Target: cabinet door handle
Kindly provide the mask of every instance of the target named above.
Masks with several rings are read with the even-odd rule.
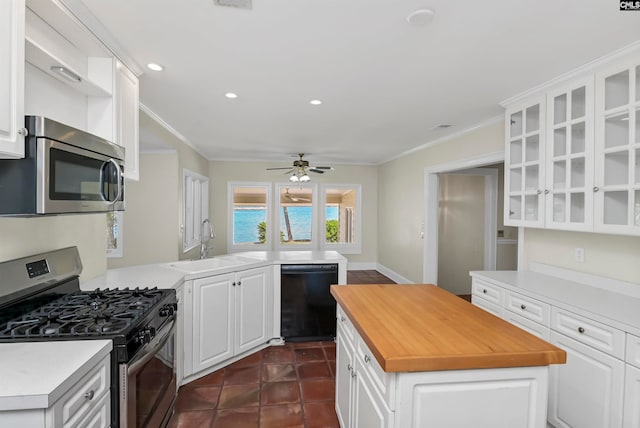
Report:
[[[593,192],[598,192],[600,190],[599,187],[595,186],[593,188]]]
[[[94,390],[90,390],[90,391],[84,394],[84,398],[89,401],[93,399],[95,394]]]
[[[355,370],[352,370],[351,373],[351,377],[354,378],[357,376]]]
[[[582,334],[583,333],[585,332],[585,329],[582,327],[578,327],[578,332]]]
[[[27,128],[25,128],[23,127],[17,131],[18,134],[25,137],[29,135]]]
[[[522,304],[521,303],[520,307],[523,311],[524,310],[526,309],[526,305]]]
[[[545,189],[544,193],[547,194],[549,194],[551,192],[547,189]]]
[[[349,372],[351,372],[353,368],[351,364],[348,364],[347,367]]]
[[[488,292],[486,291],[488,290],[484,289],[481,291],[485,294]]]
[[[364,356],[364,361],[365,363],[369,363],[370,361],[370,357],[367,355]]]
[[[345,317],[343,316],[341,316],[340,321],[344,323],[345,321]]]
[[[237,285],[240,286],[242,284],[241,281],[238,281]]]
[[[233,286],[235,287],[236,286],[236,282],[233,282],[232,285]]]

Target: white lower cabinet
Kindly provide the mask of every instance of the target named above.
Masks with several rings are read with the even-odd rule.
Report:
[[[378,392],[373,385],[371,377],[363,370],[360,362],[356,362],[354,377],[354,403],[353,410],[355,427],[380,428],[384,428],[393,426],[393,413],[389,409]]]
[[[352,374],[355,354],[352,342],[348,339],[342,326],[338,323],[337,329],[336,352],[336,392],[335,397],[336,413],[341,427],[348,428],[352,426],[351,420],[353,403],[354,389],[354,383],[352,380]]]
[[[525,330],[554,344],[567,352],[567,362],[563,365],[552,365],[550,369],[548,415],[548,423],[556,428],[640,428],[640,347],[640,338],[604,323],[554,305],[553,300],[544,302],[494,285],[473,277],[474,287],[473,303]],[[493,294],[506,296],[504,309],[481,298],[484,289],[491,290]]]
[[[623,428],[635,428],[640,427],[640,369],[627,364],[625,370],[625,397],[623,418]]]
[[[211,368],[215,365],[267,342],[273,304],[272,267],[263,267],[232,273],[218,275],[186,282],[184,304],[184,378]]]
[[[549,397],[549,422],[557,428],[614,428],[622,426],[623,397],[624,383],[624,362],[563,335],[551,331],[551,343],[567,351],[567,361],[565,365],[551,366],[551,385]]]

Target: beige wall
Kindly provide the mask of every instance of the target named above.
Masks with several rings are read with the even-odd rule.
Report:
[[[482,270],[484,266],[484,239],[485,177],[476,175],[465,175],[443,174],[439,176],[439,220],[438,243],[438,276],[437,285],[455,294],[471,294],[471,279],[468,271],[475,270]]]
[[[71,246],[77,246],[79,251],[83,266],[82,279],[89,279],[104,273],[106,269],[106,214],[76,214],[55,216],[23,218],[0,218],[0,261],[4,261]]]
[[[214,242],[213,254],[223,254],[227,252],[227,224],[228,210],[227,185],[229,181],[253,181],[286,183],[286,179],[280,171],[266,171],[266,167],[273,167],[274,163],[210,161],[210,212],[216,231],[217,237]],[[322,175],[312,174],[312,183],[361,184],[362,188],[362,254],[346,255],[350,262],[376,262],[378,241],[377,232],[377,197],[378,193],[377,166],[334,165],[335,170]]]
[[[176,228],[179,223],[176,205],[178,201],[180,186],[176,178],[178,174],[178,155],[174,150],[161,153],[141,153],[140,158],[140,181],[127,181],[127,201],[122,226],[123,246],[123,257],[109,258],[107,264],[109,269],[135,265],[173,261],[178,260],[178,252]]]
[[[537,229],[526,229],[524,234],[525,244],[525,269],[528,269],[531,262],[538,262],[569,269],[622,280],[640,284],[640,237],[629,237],[625,236]],[[584,248],[585,254],[585,263],[579,263],[575,261],[575,247]]]
[[[378,259],[380,264],[415,282],[422,282],[423,241],[419,238],[423,219],[424,167],[483,155],[503,149],[504,132],[502,123],[497,123],[473,131],[455,139],[433,146],[381,165],[379,173],[379,195],[378,200],[379,212],[378,239],[385,244],[379,246]],[[631,237],[580,232],[569,232],[526,228],[524,250],[525,257],[523,269],[528,269],[531,262],[537,262],[640,284],[640,237]],[[585,249],[585,263],[574,262],[574,250],[577,246]]]
[[[414,282],[422,282],[423,274],[423,248],[424,242],[421,238],[422,224],[424,220],[424,173],[425,167],[478,156],[504,149],[502,123],[495,123],[440,144],[434,145],[381,165],[379,169],[378,222],[378,241],[383,244],[379,245],[378,258],[379,263]]]
[[[183,169],[185,168],[204,176],[209,176],[209,167],[208,160],[167,130],[154,119],[141,110],[140,115],[140,127],[145,129],[145,133],[152,136],[177,154],[177,169],[172,169],[175,179],[168,174],[166,179],[174,182],[178,189],[177,194],[173,195],[166,195],[145,177],[141,171],[140,180],[154,193],[150,196],[154,198],[161,197],[167,199],[166,203],[173,206],[174,213],[166,214],[172,218],[177,215],[177,221],[167,232],[167,239],[169,239],[168,235],[172,235],[171,244],[177,253],[179,259],[190,259],[198,256],[199,248],[195,248],[183,254],[181,227],[183,212],[182,200],[183,186]],[[174,250],[170,250],[172,255]],[[124,236],[125,243],[127,238]]]

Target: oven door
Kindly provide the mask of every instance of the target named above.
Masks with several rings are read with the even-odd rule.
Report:
[[[37,138],[37,167],[36,210],[38,214],[81,212],[105,212],[124,209],[124,192],[123,161],[88,150],[45,138]]]
[[[162,427],[166,425],[171,414],[176,394],[175,319],[162,328],[152,341],[139,351],[131,362],[119,366],[119,398],[120,428]]]

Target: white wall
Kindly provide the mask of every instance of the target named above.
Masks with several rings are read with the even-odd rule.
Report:
[[[213,254],[222,254],[227,252],[227,219],[228,215],[227,186],[228,181],[253,181],[286,183],[287,178],[279,171],[266,171],[266,167],[273,167],[274,163],[210,161],[210,210],[217,236],[213,244]],[[378,244],[377,229],[378,217],[377,213],[378,179],[377,166],[333,165],[335,169],[322,175],[312,174],[312,183],[362,184],[362,253],[345,255],[350,262],[375,263],[377,259],[377,250]]]

